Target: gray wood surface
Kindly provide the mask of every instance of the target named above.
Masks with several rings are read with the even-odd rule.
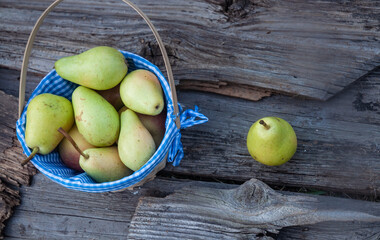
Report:
[[[211,120],[206,124],[182,130],[185,157],[178,168],[167,166],[157,179],[131,192],[96,194],[82,193],[66,189],[37,174],[31,187],[21,186],[29,184],[30,178],[36,171],[31,165],[21,168],[17,163],[23,155],[14,133],[17,110],[18,77],[26,42],[33,25],[42,12],[52,2],[45,0],[22,1],[2,0],[0,4],[0,91],[0,157],[0,231],[6,223],[4,235],[8,239],[124,239],[130,232],[130,225],[140,197],[140,207],[150,201],[162,202],[163,198],[184,187],[198,188],[209,187],[216,189],[234,188],[238,185],[217,183],[221,181],[240,184],[254,177],[276,188],[333,191],[340,195],[379,201],[380,179],[380,27],[380,1],[359,0],[355,1],[304,1],[300,0],[280,1],[269,0],[247,1],[202,0],[190,1],[135,1],[151,19],[161,34],[168,50],[177,82],[179,101],[186,108],[197,106]],[[55,60],[61,57],[78,53],[98,45],[107,45],[137,53],[147,58],[162,68],[162,61],[153,37],[145,23],[122,2],[114,0],[67,0],[48,16],[39,33],[32,54],[26,90],[28,97],[43,76],[52,69]],[[270,115],[284,118],[292,124],[297,134],[299,146],[295,156],[289,163],[278,167],[267,167],[256,162],[250,157],[245,145],[246,135],[251,124],[259,118]],[[285,227],[275,237],[279,239],[379,239],[379,223],[353,222],[324,222],[302,226]],[[361,209],[378,215],[379,203],[360,202]],[[223,96],[219,94],[255,100],[270,96],[257,102]],[[346,200],[347,205],[358,206],[354,200]],[[132,228],[135,234],[140,224]],[[186,91],[190,89],[207,92]]]
[[[351,1],[309,1],[299,0],[285,1],[263,0],[253,1],[237,0],[233,1],[215,0],[180,1],[176,0],[163,1],[145,0],[135,2],[151,19],[161,34],[169,52],[176,80],[184,87],[249,98],[256,88],[319,99],[326,100],[360,77],[380,65],[379,22],[380,2],[367,0]],[[58,58],[78,53],[98,45],[107,45],[137,53],[162,66],[160,54],[150,31],[143,21],[122,2],[114,0],[90,0],[63,2],[46,20],[37,37],[30,64],[30,71],[46,74]],[[0,5],[0,66],[19,70],[27,38],[37,18],[51,1],[41,0],[25,1],[1,0]],[[236,88],[244,90],[236,92]]]
[[[128,239],[243,239],[273,239],[272,234],[278,234],[283,227],[292,226],[300,226],[329,221],[333,226],[335,222],[356,222],[364,228],[372,227],[365,235],[350,235],[355,239],[359,237],[368,238],[380,235],[380,205],[375,203],[319,196],[287,194],[276,192],[260,181],[255,179],[251,179],[242,185],[232,189],[220,189],[205,187],[190,187],[184,188],[164,198],[150,197],[141,198],[134,214],[130,225]]]
[[[280,95],[275,95],[257,102],[252,102],[210,94],[205,94],[194,92],[179,92],[180,103],[187,107],[199,106],[202,113],[209,117],[209,122],[182,132],[185,156],[179,167],[169,167],[164,171],[181,176],[202,176],[209,179],[232,180],[239,182],[247,181],[251,178],[256,178],[273,185],[302,186],[319,189],[364,194],[374,198],[379,196],[380,182],[380,71],[377,71],[355,83],[333,98],[325,102],[298,99]],[[264,116],[276,116],[285,119],[294,127],[298,140],[298,149],[291,161],[279,167],[268,167],[258,163],[251,158],[246,147],[246,136],[252,123]]]
[[[30,177],[36,173],[35,168],[30,166],[21,167],[19,163],[22,151],[18,142],[15,136],[15,124],[17,117],[17,100],[14,96],[5,94],[4,92],[0,90],[0,113],[1,111],[0,120],[0,157],[0,237],[1,239],[3,228],[5,227],[4,222],[12,215],[14,207],[20,204],[20,197],[18,187],[21,185],[28,185],[30,182]]]
[[[36,174],[33,179],[31,187],[23,187],[19,190],[22,197],[22,204],[16,208],[14,214],[7,223],[5,230],[5,239],[108,239],[126,239],[129,231],[132,218],[139,199],[143,197],[165,197],[174,192],[186,188],[196,189],[200,188],[227,189],[235,188],[239,185],[212,182],[171,179],[159,177],[143,186],[131,191],[98,194],[86,193],[70,190],[52,182],[41,174]],[[319,239],[318,236],[325,236],[321,239],[339,239],[343,236],[356,236],[358,240],[369,236],[369,232],[379,228],[379,224],[352,222],[347,222],[343,224],[338,221],[299,227],[286,227],[280,230],[278,239]],[[379,214],[379,204],[362,201],[348,200],[346,202],[353,202],[353,206],[361,205],[361,211],[371,211],[373,215]],[[306,195],[314,198],[314,195]]]

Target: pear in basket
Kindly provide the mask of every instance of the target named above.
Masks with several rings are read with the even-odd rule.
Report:
[[[120,84],[119,84],[113,88],[106,90],[101,90],[95,91],[98,93],[105,99],[114,106],[114,107],[117,111],[123,107],[124,105],[121,99],[120,94]]]
[[[121,83],[120,88],[120,95],[124,105],[136,112],[148,115],[158,115],[163,110],[164,106],[163,92],[160,83],[155,74],[154,74],[146,70],[140,69],[131,72],[126,76]]]
[[[58,75],[67,80],[92,89],[99,90],[104,90],[112,88],[119,84],[126,74],[128,69],[124,56],[117,50],[113,48],[104,46],[100,46],[91,49],[80,54],[62,58],[55,62],[55,68]]]
[[[63,97],[47,93],[43,93],[35,97],[31,100],[27,109],[25,136],[25,141],[28,147],[32,148],[33,150],[32,154],[21,163],[24,165],[38,153],[45,155],[48,154],[55,149],[62,139],[64,137],[56,130],[62,128],[68,131],[72,126],[74,122],[74,117],[72,105],[70,101]]]
[[[136,114],[141,122],[146,128],[152,136],[154,140],[154,141],[157,148],[160,144],[163,138],[164,138],[165,132],[166,111],[162,111],[159,115],[154,116],[137,113]],[[128,109],[125,105],[119,111],[119,116],[123,112]]]
[[[155,153],[156,147],[153,138],[147,129],[143,125],[136,114],[132,110],[128,109],[121,113],[121,128],[118,143],[118,149],[121,161],[129,168],[134,171],[139,170],[151,157]]]
[[[58,147],[58,150],[61,158],[64,164],[68,167],[77,171],[82,172],[83,172],[83,170],[80,166],[79,162],[80,154],[73,146],[67,138],[64,138],[60,143]],[[81,150],[85,150],[89,148],[92,148],[96,147],[92,145],[85,140],[81,133],[80,134],[77,127],[74,123],[74,125],[70,130],[68,133],[71,137],[77,144],[78,146]]]
[[[117,146],[98,148],[89,148],[83,151],[82,151],[75,140],[64,130],[61,128],[57,131],[65,137],[65,138],[80,155],[79,162],[81,168],[92,178],[97,182],[101,183],[104,182],[109,182],[118,180],[133,173],[133,172],[122,163],[119,156]]]
[[[101,96],[93,90],[79,85],[74,91],[72,95],[72,101],[75,117],[75,121],[79,131],[83,136],[87,142],[95,146],[100,147],[111,146],[116,140],[118,136],[120,128],[119,116],[114,107]]]
[[[122,163],[119,156],[117,146],[111,146],[113,147],[95,148],[91,148],[84,151],[84,156],[80,156],[79,163],[83,170],[97,182],[109,182],[118,180],[124,177],[132,174],[133,172]]]

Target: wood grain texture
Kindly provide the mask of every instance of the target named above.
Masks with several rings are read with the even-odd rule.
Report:
[[[21,187],[22,204],[16,207],[14,215],[8,221],[3,235],[8,239],[122,239],[126,239],[128,234],[133,214],[140,198],[145,197],[165,197],[174,192],[186,188],[196,189],[201,188],[226,189],[235,188],[239,185],[200,181],[182,180],[173,178],[169,179],[160,177],[134,190],[114,193],[85,193],[67,189],[51,181],[41,174],[37,174],[33,178],[32,187]],[[317,234],[326,232],[330,235],[325,239],[337,239],[341,236],[353,236],[361,231],[366,234],[364,230],[371,231],[377,227],[359,229],[363,224],[355,222],[351,223],[346,222],[346,227],[338,222],[332,222],[327,225],[319,224],[300,227],[288,227],[281,230],[278,236],[283,236],[287,239],[316,239]],[[373,204],[361,201],[363,209]],[[379,210],[377,205],[373,209],[373,214]]]
[[[127,191],[112,193],[86,193],[67,189],[51,181],[41,174],[37,174],[33,179],[33,183],[31,187],[21,187],[21,193],[23,202],[16,210],[13,216],[8,222],[5,231],[5,235],[7,239],[71,239],[126,239],[128,232],[130,221],[135,210],[138,200],[142,196],[165,196],[173,191],[189,184],[180,181],[160,180],[155,180],[146,184],[141,189],[140,187],[133,191]],[[204,183],[211,187],[213,184]]]
[[[16,139],[15,126],[17,118],[17,100],[15,97],[6,94],[2,91],[0,91],[0,112],[2,113],[0,116],[0,240],[3,235],[4,222],[12,215],[14,207],[20,204],[20,197],[18,187],[21,185],[29,185],[31,176],[36,173],[36,169],[30,165],[23,167],[20,166],[20,162],[24,157],[20,145]]]
[[[301,226],[285,228],[279,233],[277,240],[286,240],[290,239],[295,240],[316,239],[331,240],[341,239],[358,240],[376,240],[380,239],[380,234],[379,223],[369,223],[347,222],[334,222],[336,223],[328,222],[324,222],[311,225]]]
[[[380,204],[328,197],[287,194],[276,192],[260,181],[255,179],[251,179],[242,185],[232,189],[220,189],[200,187],[194,188],[184,188],[164,198],[150,197],[141,198],[134,214],[130,225],[128,239],[266,239],[272,239],[271,234],[278,234],[280,229],[287,226],[299,226],[329,221],[331,225],[335,222],[354,222],[361,227],[372,227],[366,236],[362,235],[360,237],[372,237],[380,234]],[[357,239],[358,235],[352,237]],[[375,223],[377,227],[373,227]]]
[[[380,64],[380,30],[379,25],[380,1],[361,0],[357,1],[335,1],[329,0],[315,1],[293,0],[289,1],[257,0],[252,1],[240,0],[229,1],[217,0],[178,1],[174,0],[159,2],[152,0],[136,1],[136,3],[151,19],[160,32],[168,50],[176,79],[179,84],[198,89],[203,82],[215,86],[209,90],[223,94],[232,94],[237,92],[222,90],[228,86],[237,86],[246,91],[246,86],[294,95],[326,100],[360,77]],[[99,1],[89,0],[79,1],[66,1],[48,16],[39,33],[34,47],[30,64],[31,72],[46,73],[53,67],[53,63],[61,57],[78,53],[98,45],[106,45],[137,53],[151,60],[157,65],[162,66],[161,56],[150,32],[144,22],[121,1],[109,0]],[[50,2],[45,0],[22,1],[4,0],[0,2],[0,66],[20,70],[22,57],[28,36],[36,20]],[[249,98],[250,93],[243,92],[238,97]]]
[[[169,174],[180,176],[197,177],[243,182],[251,178],[256,178],[273,185],[305,187],[356,194],[364,194],[374,198],[378,198],[380,189],[380,86],[380,70],[377,70],[349,87],[333,98],[325,102],[298,99],[280,95],[275,95],[257,102],[251,102],[243,100],[193,92],[179,92],[179,102],[185,106],[191,108],[195,105],[199,106],[202,113],[208,117],[210,122],[182,131],[182,140],[185,152],[185,156],[178,168],[169,166],[164,170]],[[292,160],[282,166],[274,167],[268,167],[253,160],[249,154],[246,145],[246,136],[251,125],[259,119],[267,116],[276,116],[285,119],[294,127],[298,140],[298,149]]]

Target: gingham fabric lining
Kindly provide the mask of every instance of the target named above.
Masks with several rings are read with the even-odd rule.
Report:
[[[180,130],[177,129],[174,121],[172,96],[169,85],[163,75],[157,67],[145,59],[135,54],[124,51],[119,51],[126,57],[128,64],[128,72],[138,69],[145,69],[155,73],[161,83],[164,92],[167,109],[166,130],[165,136],[156,152],[146,164],[140,169],[131,175],[116,181],[103,183],[97,183],[85,173],[79,173],[67,167],[61,162],[59,154],[56,150],[47,155],[41,155],[37,154],[31,161],[37,169],[50,179],[68,188],[81,191],[90,192],[104,192],[120,190],[133,185],[139,182],[143,179],[165,158],[166,153],[168,153],[167,160],[177,166],[184,155],[182,147]],[[78,85],[63,79],[53,69],[47,76],[45,76],[33,92],[28,102],[25,107],[20,119],[16,122],[16,128],[17,136],[22,146],[24,152],[28,157],[31,153],[31,149],[28,148],[25,142],[26,111],[30,101],[36,96],[42,93],[49,93],[65,97],[71,101],[71,97],[72,93]],[[208,121],[207,117],[198,112],[197,106],[194,110],[189,109],[184,112],[179,104],[180,111],[181,129],[206,122]]]

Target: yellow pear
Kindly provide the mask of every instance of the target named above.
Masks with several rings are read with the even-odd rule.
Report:
[[[255,122],[251,127],[248,133],[247,140],[247,146],[250,154],[257,161],[269,166],[277,166],[285,163],[290,160],[296,151],[297,145],[297,140],[295,132],[289,123],[282,119],[277,117],[265,117]]]
[[[144,126],[139,119],[135,112],[129,109],[128,109],[121,113],[121,128],[118,143],[118,149],[121,161],[129,168],[135,171],[139,170],[153,155],[156,149],[155,143],[152,136],[149,132]]]
[[[124,165],[121,161],[119,156],[117,147],[113,146],[112,147],[96,148],[92,148],[88,149],[83,152],[86,157],[81,155],[79,162],[82,169],[97,182],[109,182],[118,180],[133,173],[133,172]]]
[[[114,107],[101,96],[93,90],[79,85],[74,91],[72,95],[72,100],[75,117],[75,121],[79,131],[83,136],[87,142],[97,147],[111,146],[116,140],[118,136],[120,127],[119,115],[118,114]]]
[[[22,163],[22,165],[26,164],[35,154],[39,153],[45,155],[53,151],[61,141],[63,137],[58,131],[59,128],[63,128],[67,131],[71,128],[74,122],[74,117],[72,105],[70,101],[63,97],[48,93],[44,93],[35,97],[31,100],[27,109],[26,122],[25,139],[27,146],[33,149],[33,153]]]
[[[128,70],[128,67],[125,61],[124,55],[114,48],[103,46],[99,46],[86,51],[80,54],[62,58],[55,62],[55,68],[58,75],[67,80],[92,89],[99,90],[104,90],[112,88],[119,84],[126,74]]]
[[[67,138],[64,138],[60,143],[58,147],[58,150],[61,158],[64,164],[68,167],[77,171],[83,171],[80,166],[79,163],[80,154],[73,146]],[[70,130],[68,133],[71,137],[76,143],[81,150],[85,150],[89,148],[96,148],[85,140],[81,133],[80,134],[77,127],[74,123],[74,125]]]
[[[124,105],[135,112],[148,115],[157,115],[163,110],[164,106],[163,92],[159,81],[155,75],[149,71],[141,69],[130,72],[122,81],[120,87],[120,95]]]

